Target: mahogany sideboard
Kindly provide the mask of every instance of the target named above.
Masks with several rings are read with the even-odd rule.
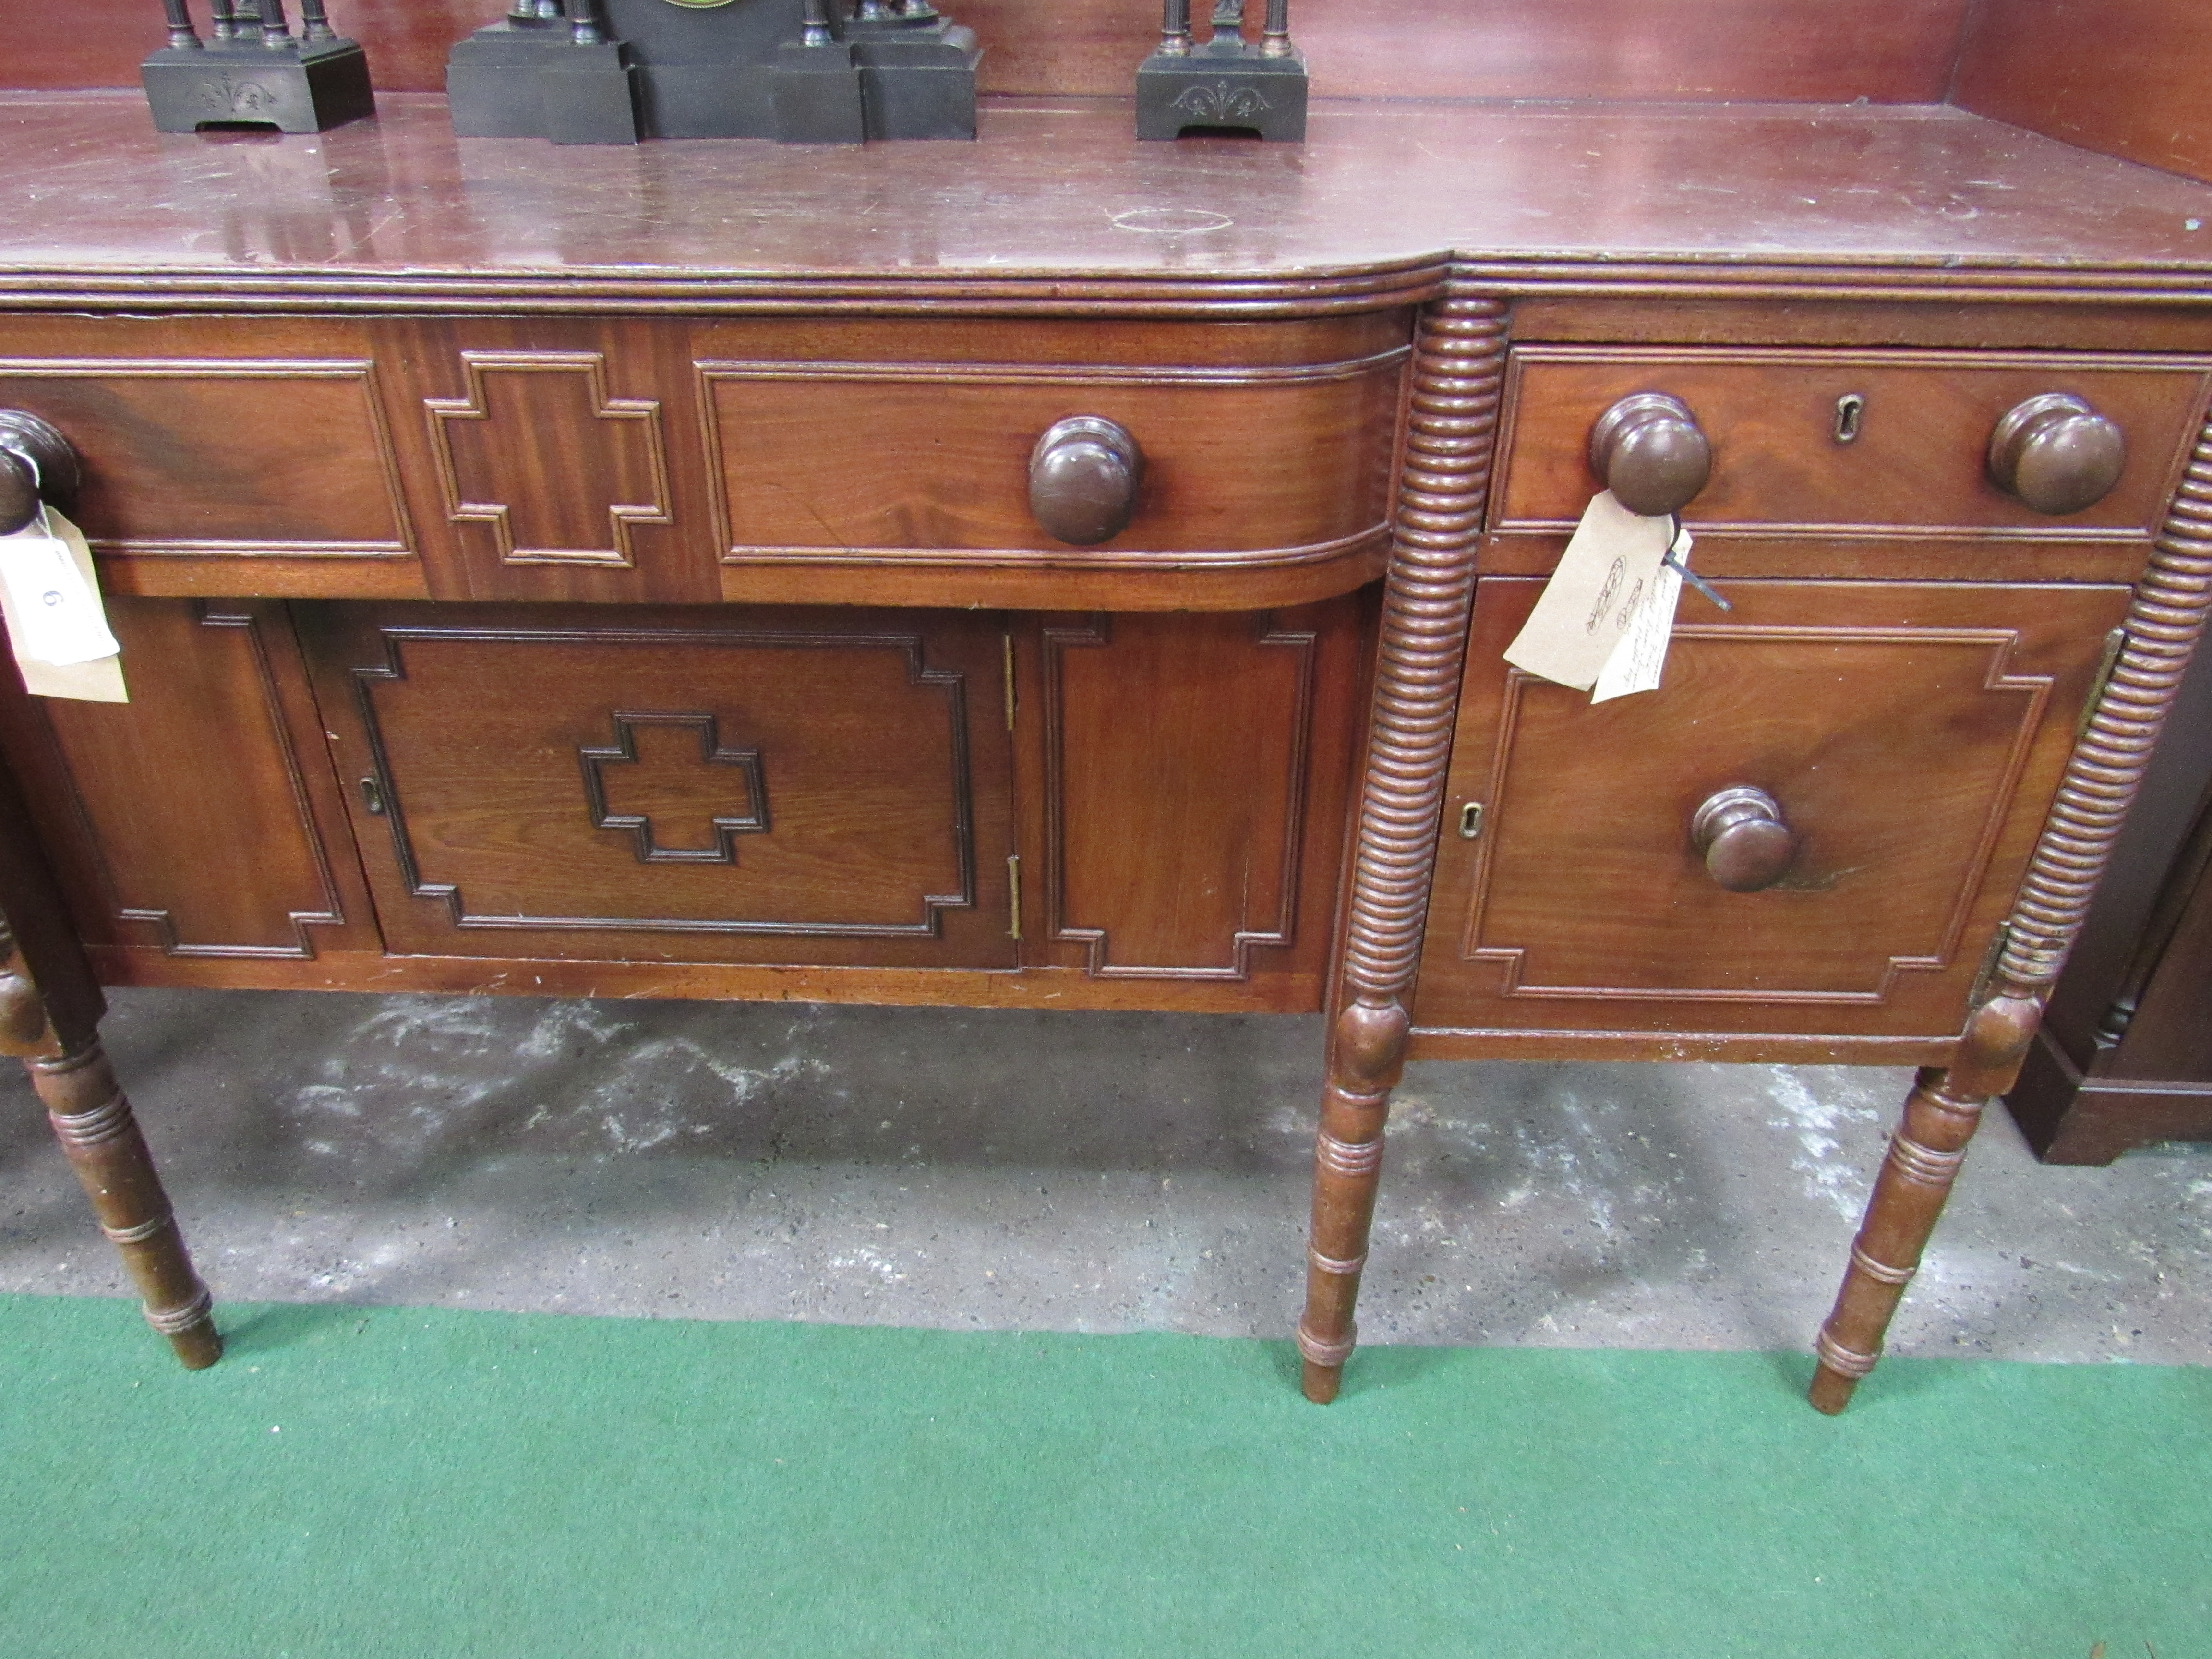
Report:
[[[750,143],[556,152],[532,141],[454,141],[436,98],[385,94],[379,118],[313,137],[158,137],[126,96],[0,94],[0,405],[51,422],[82,462],[76,500],[124,647],[127,705],[0,698],[0,903],[14,932],[0,1016],[160,1328],[192,1364],[219,1353],[209,1305],[96,1036],[100,982],[1332,1012],[1302,1347],[1309,1395],[1330,1399],[1348,1356],[1390,1089],[1407,1057],[1683,1057],[1922,1065],[1820,1351],[1815,1403],[1836,1411],[1873,1362],[1983,1105],[2018,1069],[2212,594],[2212,187],[1943,106],[1316,103],[1308,144],[1136,143],[1115,101],[1031,97],[987,103],[980,143],[802,152]],[[1650,461],[1593,462],[1589,434],[1623,399],[1661,393],[1670,442],[1703,440],[1711,476],[1680,507],[1725,610],[1686,596],[1662,690],[1599,706],[1501,660],[1589,495]]]

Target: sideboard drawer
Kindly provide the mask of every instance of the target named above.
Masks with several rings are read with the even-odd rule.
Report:
[[[892,966],[1011,966],[1014,959],[1007,860],[1012,851],[1001,626],[985,617],[890,613],[316,605],[299,614],[388,948],[395,953],[545,959]]]
[[[2004,539],[2143,538],[2154,527],[2195,432],[2207,392],[2207,366],[2200,360],[2074,354],[1553,345],[1516,347],[1509,370],[1510,414],[1490,524],[1494,531],[1558,533],[1571,527],[1597,487],[1589,457],[1590,429],[1617,400],[1644,391],[1668,393],[1692,412],[1712,447],[1711,478],[1682,512],[1699,534],[1959,536]],[[2125,441],[2125,465],[2111,491],[2086,509],[2057,516],[2037,512],[1991,481],[1989,459],[1992,434],[2009,410],[2050,393],[2073,394],[2117,425]]]
[[[1723,584],[1736,609],[1724,616],[1686,594],[1661,690],[1599,704],[1501,661],[1542,584],[1511,578],[1480,585],[1415,1018],[1422,1028],[1557,1032],[1753,1033],[1928,1038],[1956,1036],[1988,943],[2008,908],[2057,785],[2106,635],[2124,616],[2128,591],[2115,587],[1768,581]],[[1756,790],[1772,802],[1782,828],[1738,832],[1774,862],[1747,877],[1759,890],[1729,890],[1730,846],[1703,854],[1693,830],[1702,808],[1726,791]]]

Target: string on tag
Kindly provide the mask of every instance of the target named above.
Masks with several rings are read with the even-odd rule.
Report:
[[[1706,580],[1692,570],[1677,553],[1682,539],[1683,530],[1679,514],[1669,514],[1672,528],[1668,548],[1662,560],[1662,565],[1671,567],[1699,593],[1724,612],[1732,611],[1733,605]]]

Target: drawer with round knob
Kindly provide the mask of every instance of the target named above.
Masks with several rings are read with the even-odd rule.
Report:
[[[1542,584],[1510,577],[1483,582],[1475,610],[1415,1014],[1421,1028],[1525,1033],[1765,1034],[1908,1042],[1954,1037],[1994,931],[2007,913],[2128,593],[2110,585],[1723,581],[1729,612],[1686,594],[1660,690],[1603,702],[1518,672],[1500,659]]]
[[[875,597],[1076,607],[1197,608],[1291,603],[1351,590],[1380,574],[1389,539],[1389,475],[1407,359],[1406,318],[1390,315],[1253,325],[989,323],[880,331],[846,325],[798,333],[731,325],[695,330],[692,345],[725,598],[779,599],[793,583],[866,582]]]
[[[2130,577],[2177,477],[2211,384],[2203,361],[2046,353],[1533,345],[1516,349],[1490,524],[1497,545],[1489,568],[1534,571],[1601,487],[1643,514],[1680,513],[1706,548],[1709,568],[1748,574],[1747,541],[1788,560],[1794,544],[1824,542],[1850,565],[1808,568],[1825,574],[1885,574],[1883,551],[1905,560],[1942,541],[1967,555],[1955,574],[2000,577]]]

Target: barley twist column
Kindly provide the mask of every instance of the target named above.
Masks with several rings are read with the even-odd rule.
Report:
[[[1297,1331],[1305,1395],[1320,1403],[1334,1400],[1357,1337],[1352,1316],[1373,1215],[1389,1099],[1404,1065],[1410,1022],[1407,1004],[1424,926],[1498,411],[1507,330],[1506,306],[1496,299],[1449,296],[1425,313],[1416,337],[1407,448],[1389,573],[1342,958],[1341,1006],[1333,1024],[1316,1160],[1306,1310]]]
[[[2039,1023],[2043,1005],[2073,945],[2212,604],[2212,422],[2200,436],[2127,617],[2124,642],[2108,685],[2073,754],[2009,921],[2008,939],[1984,1000],[1972,1012],[1951,1066],[1922,1071],[1873,1192],[1836,1304],[1815,1344],[1819,1362],[1809,1397],[1819,1410],[1838,1413],[1879,1359],[1887,1328],[1915,1271],[1986,1103],[2012,1086]]]

